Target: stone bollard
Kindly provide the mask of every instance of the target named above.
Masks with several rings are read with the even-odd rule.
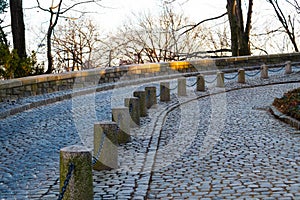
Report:
[[[135,128],[133,127],[138,127],[140,124],[140,113],[139,98],[135,97],[130,97],[132,98],[125,98],[125,106],[129,108],[130,120],[130,127]]]
[[[164,102],[169,101],[170,101],[170,83],[168,82],[161,82],[160,85],[160,101]]]
[[[60,197],[66,200],[76,200],[78,199],[93,200],[93,185],[92,162],[92,155],[90,150],[83,146],[74,145],[60,149]],[[65,192],[62,196],[62,189],[64,184],[68,181],[68,184],[65,189]],[[70,177],[71,178],[67,177],[67,176],[69,171]],[[71,164],[73,166],[70,168]]]
[[[130,141],[130,122],[131,118],[129,113],[129,109],[126,107],[119,107],[117,108],[112,108],[112,120],[118,124],[119,130],[117,136],[118,143],[121,144],[126,143]]]
[[[156,91],[156,87],[145,87],[146,99],[146,106],[148,109],[152,107],[153,105],[157,104]]]
[[[133,96],[138,98],[139,100],[140,113],[140,117],[146,117],[147,115],[146,100],[146,95],[145,91],[134,91]]]
[[[186,87],[186,78],[178,78],[178,86],[177,90],[178,96],[187,96]]]
[[[197,91],[205,91],[205,80],[203,75],[198,75],[197,78]]]
[[[218,72],[217,75],[217,83],[216,87],[224,87],[224,72]]]
[[[117,136],[118,128],[116,123],[114,122],[110,122],[102,121],[104,122],[99,122],[94,124],[94,156],[93,169],[100,171],[101,170],[105,170],[116,169],[118,166],[118,145]]]
[[[285,67],[285,74],[291,74],[292,72],[292,70],[291,61],[287,61]]]
[[[239,69],[238,72],[238,83],[245,84],[245,70],[243,69]]]
[[[261,66],[261,78],[266,79],[268,78],[268,66],[264,64]]]

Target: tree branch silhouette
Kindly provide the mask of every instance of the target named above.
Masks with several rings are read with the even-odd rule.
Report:
[[[205,22],[215,20],[223,17],[228,14],[227,13],[227,12],[219,16],[210,18],[203,20],[198,23],[194,25],[190,25],[184,26],[181,28],[176,31],[178,31],[185,28],[187,28],[189,29],[185,30],[183,33],[179,34],[182,35],[192,30],[198,26]],[[190,28],[188,28],[189,26]]]

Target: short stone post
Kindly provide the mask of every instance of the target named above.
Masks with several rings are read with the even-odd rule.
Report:
[[[125,98],[125,106],[129,108],[129,113],[131,118],[130,123],[130,127],[136,127],[140,125],[140,113],[139,98],[135,97],[130,97],[132,98]]]
[[[148,109],[152,107],[153,105],[157,104],[156,91],[156,87],[145,87],[146,99],[146,106]]]
[[[186,88],[186,78],[185,78],[181,77],[183,78],[178,78],[178,85],[177,90],[178,96],[185,96],[187,95]]]
[[[267,79],[268,77],[268,66],[264,64],[261,66],[261,78],[263,79]]]
[[[205,80],[203,75],[198,75],[197,78],[197,91],[205,91]]]
[[[168,82],[161,82],[160,85],[160,101],[165,102],[170,101],[170,83]]]
[[[134,91],[133,96],[138,98],[139,100],[140,113],[140,117],[146,117],[147,115],[146,100],[146,95],[145,91]]]
[[[292,72],[292,70],[291,61],[287,61],[285,67],[285,74],[291,74]]]
[[[224,87],[224,72],[218,72],[217,75],[217,85],[215,86],[220,87]]]
[[[117,136],[118,143],[121,144],[126,143],[130,141],[130,122],[131,118],[130,116],[128,107],[120,107],[116,108],[112,108],[112,120],[117,123],[119,130]]]
[[[116,123],[114,122],[102,121],[104,122],[99,122],[94,124],[94,144],[93,165],[93,169],[100,171],[101,170],[105,170],[116,169],[118,166],[118,143],[117,138],[118,128]]]
[[[78,199],[93,200],[93,187],[92,164],[92,155],[91,149],[87,149],[87,148],[83,146],[73,145],[74,146],[65,147],[60,150],[60,197],[63,197],[64,200],[76,200]],[[62,189],[67,182],[65,193],[62,196]],[[68,178],[68,172],[70,176]]]
[[[245,70],[243,69],[239,69],[238,72],[238,83],[245,84]]]

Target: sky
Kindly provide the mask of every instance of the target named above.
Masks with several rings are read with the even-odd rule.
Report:
[[[133,12],[144,12],[142,11],[149,12],[147,11],[154,12],[158,12],[161,4],[159,0],[138,0],[140,1],[132,0],[113,0],[117,6],[116,9],[106,9],[103,14],[101,18],[102,18],[101,23],[108,27],[113,27],[117,24],[121,24]],[[207,0],[191,0],[187,1],[179,0],[178,3],[174,3],[174,8],[180,12],[184,12],[185,15],[190,18],[194,21],[197,21],[209,17],[213,17],[219,14],[219,12],[226,12],[226,1],[220,0],[217,5]]]
[[[88,15],[97,22],[97,25],[106,32],[113,32],[119,26],[120,26],[130,18],[132,17],[132,13],[151,12],[157,13],[160,9],[161,4],[161,0],[102,0],[101,6],[103,7],[87,4],[82,8],[80,9],[92,11]],[[41,11],[38,9],[33,9],[31,8],[37,5],[35,0],[28,1],[23,1],[24,14],[26,33],[27,49],[36,50],[38,45],[38,41],[42,40],[45,33],[41,35],[41,30],[46,31],[48,26],[49,17],[49,13]],[[179,12],[184,12],[185,16],[189,17],[191,20],[196,22],[209,17],[214,17],[226,11],[226,0],[218,0],[219,4],[215,4],[213,1],[205,0],[177,0],[173,8]],[[58,0],[39,0],[42,7],[48,8],[53,4],[54,5],[58,4]],[[76,18],[76,14],[72,15],[69,14],[70,17]],[[65,3],[70,0],[64,0]]]
[[[156,12],[158,11],[161,4],[162,0],[102,0],[101,2],[102,8],[89,4],[86,5],[86,10],[91,10],[95,12],[94,17],[100,21],[103,26],[107,27],[113,27],[117,25],[122,23],[132,12],[136,13],[145,11]],[[180,12],[184,12],[185,15],[196,21],[206,18],[210,17],[214,17],[220,13],[226,12],[226,0],[214,0],[216,1],[208,0],[176,0],[173,4],[175,9]],[[268,10],[274,12],[270,9],[270,5],[266,3],[266,0],[258,0],[254,2],[254,11],[258,10],[269,13]],[[55,6],[59,0],[40,0],[42,6],[49,7],[52,3],[52,1]],[[32,0],[24,3],[24,7],[30,7],[36,4],[36,0]],[[39,16],[37,19],[38,20],[42,19]],[[34,11],[31,15],[35,16]],[[71,0],[63,0],[66,2]]]
[[[157,12],[160,8],[161,0],[102,0],[101,2],[102,8],[94,5],[92,6],[88,4],[85,7],[86,10],[90,10],[94,13],[88,14],[98,21],[100,25],[104,27],[112,30],[116,27],[120,25],[130,17],[131,13],[148,12]],[[216,16],[220,12],[226,12],[226,0],[219,0],[218,4],[213,3],[212,1],[206,0],[178,0],[174,3],[175,9],[180,12],[184,11],[185,15],[196,21],[208,17],[212,17]],[[29,9],[25,9],[25,19],[28,25],[32,24],[37,25],[44,23],[49,19],[49,15],[40,11]],[[24,8],[30,8],[36,5],[36,0],[31,0],[23,4]],[[46,8],[51,7],[52,1],[50,0],[40,0],[41,5]],[[54,6],[58,0],[53,0]]]
[[[112,30],[119,26],[130,17],[132,16],[132,13],[147,12],[158,12],[160,8],[161,2],[163,0],[102,0],[100,4],[104,7],[95,6],[94,4],[86,4],[84,8],[80,7],[81,9],[86,10],[90,10],[94,13],[89,14],[94,19],[98,22],[101,27]],[[177,0],[174,4],[174,9],[180,12],[184,12],[185,16],[189,17],[193,21],[197,22],[207,18],[218,16],[220,14],[226,12],[226,0]],[[27,9],[36,5],[36,0],[31,0],[29,1],[23,1],[23,6],[25,9],[24,16],[25,14],[25,22],[27,26],[28,32],[33,27],[37,29],[41,26],[48,26],[49,14],[38,10],[31,9]],[[254,11],[261,11],[266,12],[266,16],[273,12],[272,11],[269,6],[266,2],[266,0],[259,0],[254,2]],[[53,5],[57,4],[59,0],[39,0],[42,6],[42,7],[49,8],[53,1]],[[64,2],[71,1],[69,0],[64,0]],[[255,18],[255,12],[253,17]]]

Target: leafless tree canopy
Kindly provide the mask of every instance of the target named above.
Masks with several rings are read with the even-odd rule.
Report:
[[[55,53],[56,69],[54,70],[71,71],[89,69],[95,67],[96,63],[93,59],[93,55],[96,54],[96,50],[98,46],[97,38],[98,34],[96,27],[91,20],[87,20],[83,18],[76,20],[67,20],[67,23],[58,26],[54,34],[53,43]]]
[[[48,67],[46,73],[52,73],[53,69],[53,65],[52,46],[52,37],[54,29],[58,22],[59,18],[65,18],[64,14],[65,14],[69,11],[73,10],[77,7],[83,4],[87,4],[92,3],[99,4],[97,3],[101,1],[99,0],[91,0],[85,1],[81,0],[77,1],[72,1],[68,4],[64,4],[62,0],[60,0],[58,4],[54,5],[52,0],[52,5],[48,8],[43,8],[41,5],[39,0],[35,0],[37,1],[37,7],[42,10],[46,12],[49,12],[50,16],[49,24],[47,34],[47,53]],[[80,12],[82,15],[86,13],[85,11],[79,11],[76,12]]]
[[[77,70],[82,70],[101,66],[104,67],[125,64],[195,59],[207,56],[236,56],[249,55],[253,52],[263,54],[276,51],[281,52],[299,51],[297,44],[299,42],[300,8],[298,0],[266,0],[267,4],[274,10],[274,15],[270,16],[259,28],[256,22],[265,20],[257,16],[259,11],[253,10],[253,0],[227,0],[223,11],[207,18],[201,19],[196,23],[186,17],[186,13],[174,9],[175,4],[181,6],[190,0],[159,0],[161,10],[154,12],[135,13],[130,19],[111,33],[104,33],[92,18],[86,17],[90,10],[81,8],[85,5],[94,5],[102,9],[101,0],[60,0],[48,2],[37,0],[35,8],[48,14],[47,26],[45,36],[47,43],[47,73]],[[24,28],[20,19],[19,28],[15,28],[16,24],[12,23],[13,29],[14,46],[19,45],[17,52],[25,55],[25,37],[22,32]],[[22,0],[11,1],[12,22],[22,18]],[[15,45],[15,38],[19,38],[19,43]],[[24,38],[24,43],[20,42]]]
[[[280,5],[279,4],[278,0],[267,0],[272,6],[280,23],[281,23],[292,44],[296,52],[300,52],[299,51],[296,40],[295,23],[296,17],[292,17],[294,16],[284,14],[284,13]],[[299,5],[297,1],[295,0],[294,2],[292,1],[286,0],[289,4],[293,5],[296,9],[299,8]],[[299,10],[296,11],[299,12]]]
[[[117,56],[118,54],[122,64],[152,62],[161,62],[184,59],[188,57],[194,52],[199,51],[206,40],[207,36],[200,32],[205,32],[200,26],[186,34],[182,35],[177,30],[181,27],[186,25],[188,21],[183,15],[178,15],[166,6],[158,17],[147,14],[140,14],[139,17],[136,17],[136,21],[133,21],[119,29],[118,33],[114,36],[113,53]]]

